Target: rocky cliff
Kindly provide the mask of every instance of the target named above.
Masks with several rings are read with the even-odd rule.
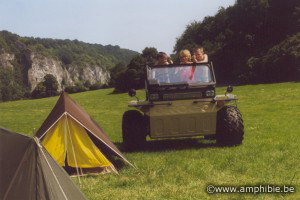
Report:
[[[27,64],[28,62],[26,78],[28,81],[27,85],[29,86],[31,91],[35,88],[38,83],[42,81],[45,75],[50,74],[54,76],[57,80],[59,84],[59,90],[66,86],[74,86],[76,82],[80,81],[83,82],[88,81],[92,84],[99,82],[102,84],[107,84],[110,79],[110,75],[108,71],[104,70],[101,66],[97,65],[93,65],[85,64],[85,66],[69,65],[65,65],[60,61],[56,59],[38,54],[31,51],[27,57]],[[9,53],[2,53],[0,56],[0,67],[6,67],[14,69],[14,63],[16,63],[16,55]]]
[[[32,92],[37,91],[34,98],[45,96],[43,86],[37,87],[43,80],[46,75],[50,74],[55,77],[59,85],[59,92],[64,88],[68,88],[70,92],[84,91],[90,89],[96,89],[110,82],[110,70],[118,64],[122,64],[126,65],[139,53],[128,49],[121,48],[117,45],[111,45],[91,44],[76,40],[65,39],[65,40],[45,38],[22,37],[16,34],[4,30],[0,32],[0,102],[20,99],[25,98],[32,98]]]
[[[16,55],[7,53],[4,53],[0,54],[0,66],[13,68],[13,64],[11,63],[15,60],[15,56]]]

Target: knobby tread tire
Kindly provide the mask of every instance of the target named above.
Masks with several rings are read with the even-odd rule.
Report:
[[[135,110],[129,110],[124,113],[122,123],[122,127],[123,147],[128,151],[137,150],[142,147],[143,147],[146,141],[146,130],[145,117],[139,112]]]
[[[244,126],[242,116],[238,108],[233,106],[226,106],[217,112],[217,127],[216,140],[218,145],[223,146],[232,146],[241,144],[243,140],[244,136]]]

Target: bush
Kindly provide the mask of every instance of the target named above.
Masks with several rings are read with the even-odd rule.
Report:
[[[44,82],[40,82],[40,84],[39,82],[33,91],[32,90],[31,97],[35,99],[40,98],[45,98],[46,96],[46,88],[43,83]]]
[[[77,82],[76,81],[75,86],[67,86],[64,91],[70,93],[70,94],[73,93],[83,92],[88,91],[88,88],[85,87],[82,83],[83,82]]]
[[[66,92],[71,94],[72,93],[77,93],[77,91],[76,86],[68,86],[63,90]]]
[[[91,84],[89,80],[87,80],[86,82],[85,80],[84,87],[89,88],[90,88],[92,84]]]
[[[88,88],[91,90],[97,90],[102,88],[102,84],[100,83],[96,83],[92,85]]]
[[[88,90],[88,88],[86,88],[82,82],[76,82],[75,85],[77,92],[84,92]]]

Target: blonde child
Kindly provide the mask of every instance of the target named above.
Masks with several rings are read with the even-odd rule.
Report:
[[[182,50],[179,52],[180,64],[187,64],[191,63],[191,54],[189,50],[185,49],[183,50]]]
[[[200,63],[208,62],[208,58],[207,54],[204,53],[204,48],[202,47],[198,47],[194,49],[193,62]]]

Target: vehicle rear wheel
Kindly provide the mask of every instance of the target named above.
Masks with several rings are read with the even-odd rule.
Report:
[[[144,116],[139,112],[135,110],[129,110],[124,113],[122,123],[122,129],[123,145],[125,149],[126,150],[130,151],[132,150],[136,150],[140,148],[145,144],[146,140],[146,125]]]
[[[244,126],[242,116],[238,108],[233,106],[226,106],[217,112],[217,127],[216,140],[218,145],[223,146],[232,146],[241,144],[243,140],[244,132]]]

